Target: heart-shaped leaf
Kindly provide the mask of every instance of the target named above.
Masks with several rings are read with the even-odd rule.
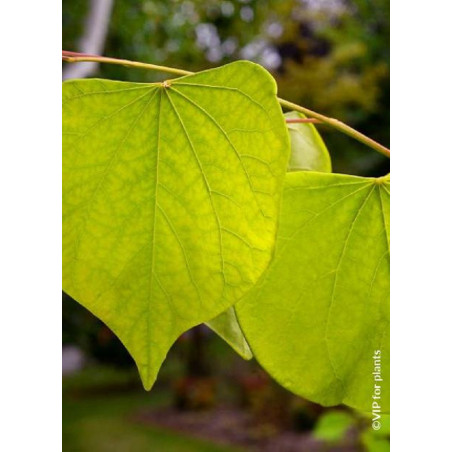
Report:
[[[276,85],[272,77],[260,66],[247,62],[238,62],[222,67],[157,84],[141,84],[92,79],[65,82],[63,88],[63,289],[100,318],[118,335],[137,363],[145,388],[150,388],[170,346],[182,332],[217,315],[239,300],[255,283],[269,264],[274,247],[281,192],[289,153],[288,135],[281,109],[276,98]]]
[[[235,307],[238,319],[252,352],[263,367],[284,387],[312,401],[326,405],[346,404],[365,411],[371,411],[374,400],[380,405],[382,412],[389,412],[389,176],[377,179],[334,174],[307,172],[287,173],[275,258],[258,284]]]

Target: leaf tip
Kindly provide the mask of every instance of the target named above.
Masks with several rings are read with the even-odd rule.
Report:
[[[152,388],[155,382],[156,378],[150,376],[146,378],[144,375],[141,375],[141,379],[143,386],[144,390],[149,392]]]
[[[145,391],[150,391],[152,388],[156,380],[157,376],[155,372],[150,371],[147,365],[137,365],[142,384]]]

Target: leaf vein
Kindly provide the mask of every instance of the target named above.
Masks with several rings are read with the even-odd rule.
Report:
[[[341,265],[352,233],[357,220],[360,214],[364,208],[371,196],[375,189],[375,185],[373,185],[368,194],[363,201],[354,218],[351,224],[345,240],[343,248],[340,255],[338,263],[336,267],[332,293],[330,302],[328,308],[324,336],[328,358],[335,377],[340,383],[344,390],[346,389],[342,380],[339,376],[333,362],[332,358],[329,344],[328,339],[328,332],[330,323],[331,313],[334,302],[336,292],[338,275],[339,271]]]
[[[222,226],[215,205],[212,195],[212,191],[206,175],[198,155],[191,139],[189,135],[184,122],[172,100],[170,96],[165,89],[166,96],[181,126],[190,148],[194,156],[202,177],[205,186],[208,194],[213,213],[214,213],[217,225],[219,236],[220,253],[221,267],[224,283],[226,283],[226,278],[225,274],[224,261],[223,251],[222,234],[221,230]]]

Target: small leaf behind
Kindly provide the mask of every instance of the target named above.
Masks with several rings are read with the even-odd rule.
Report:
[[[313,124],[305,123],[287,123],[291,145],[291,155],[288,168],[289,171],[295,171],[306,170],[324,172],[332,172],[331,159],[327,148],[324,142],[316,128]],[[284,114],[285,118],[290,119],[307,118],[301,113],[292,111]]]
[[[253,355],[239,324],[235,312],[234,307],[230,307],[230,308],[205,324],[209,327],[231,346],[243,359],[248,360],[252,359]]]

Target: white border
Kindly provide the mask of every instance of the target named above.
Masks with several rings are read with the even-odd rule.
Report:
[[[450,426],[452,346],[452,183],[452,121],[450,105],[452,101],[451,24],[451,3],[436,0],[427,2],[416,1],[406,2],[392,0],[391,11],[391,140],[392,160],[391,289],[391,442],[394,451],[441,451],[450,448]]]
[[[1,44],[0,81],[1,141],[0,158],[0,256],[1,262],[0,315],[1,419],[0,450],[9,451],[45,450],[51,452],[61,450],[61,86],[61,5],[57,2],[21,2],[0,3],[0,40]]]

